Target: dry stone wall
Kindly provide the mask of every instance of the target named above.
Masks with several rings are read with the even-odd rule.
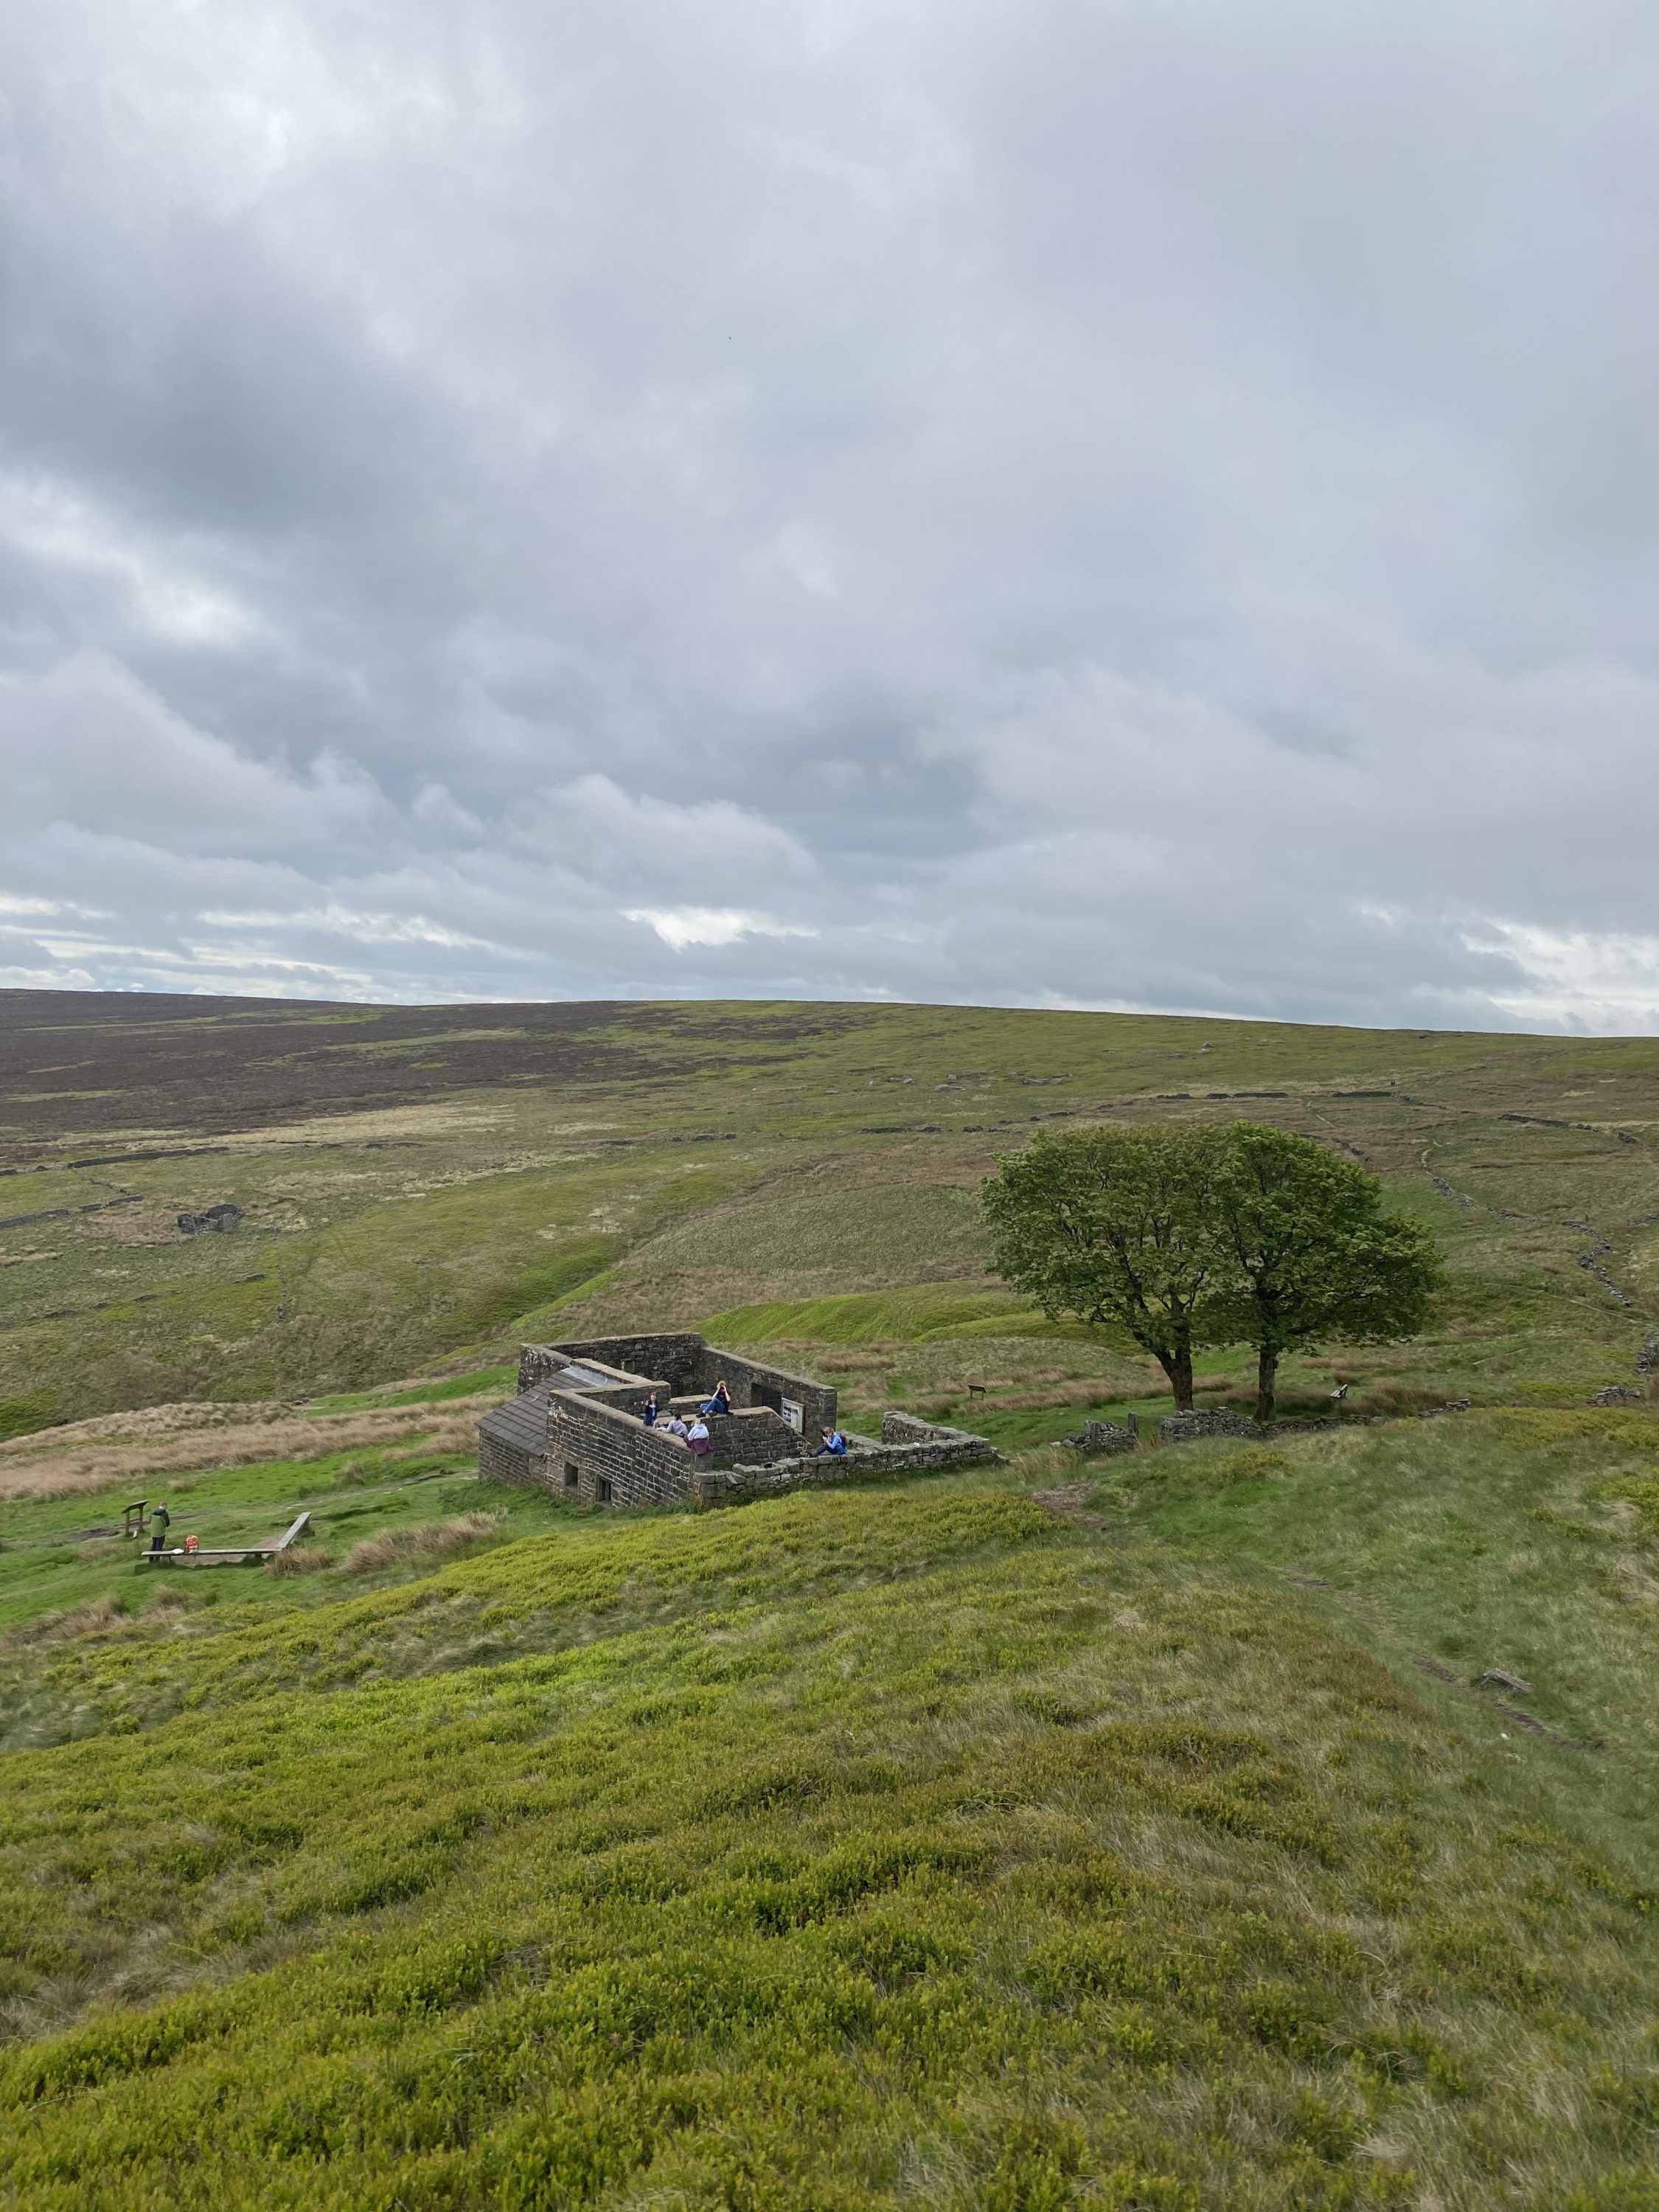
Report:
[[[763,1464],[798,1459],[803,1451],[803,1437],[779,1413],[766,1407],[739,1408],[728,1416],[707,1416],[713,1459],[717,1465],[738,1463]]]
[[[690,1499],[696,1461],[682,1440],[647,1427],[632,1416],[581,1396],[558,1395],[550,1402],[545,1486],[554,1492],[585,1504],[631,1506],[680,1504]]]
[[[817,1444],[822,1429],[836,1425],[838,1398],[835,1389],[769,1364],[705,1346],[700,1372],[693,1389],[709,1392],[722,1376],[726,1380],[734,1407],[769,1407],[781,1414],[785,1400],[800,1409],[800,1433],[811,1447]]]
[[[1083,1451],[1098,1454],[1117,1454],[1136,1449],[1139,1439],[1139,1417],[1131,1413],[1126,1425],[1095,1419],[1085,1420],[1082,1429],[1076,1436],[1064,1439],[1067,1443]]]
[[[895,1411],[884,1414],[881,1439],[849,1436],[847,1455],[811,1456],[818,1431],[836,1425],[835,1389],[706,1345],[701,1336],[687,1332],[610,1338],[521,1348],[519,1396],[486,1415],[479,1425],[481,1475],[516,1486],[536,1486],[587,1504],[629,1507],[725,1503],[787,1490],[994,1460],[995,1449],[984,1437]],[[711,1451],[694,1455],[684,1441],[640,1419],[651,1389],[662,1400],[705,1392],[723,1375],[734,1401],[731,1414],[708,1417]],[[588,1364],[617,1378],[597,1387],[561,1388],[557,1378],[573,1361]],[[782,1408],[801,1418],[799,1430]]]
[[[696,1389],[698,1382],[697,1362],[705,1348],[703,1338],[691,1331],[623,1336],[521,1346],[519,1385],[520,1392],[574,1360],[590,1361],[641,1377],[655,1377],[674,1395]]]
[[[478,1471],[482,1478],[509,1486],[551,1488],[547,1478],[547,1460],[544,1453],[538,1455],[494,1435],[480,1423]]]
[[[799,1410],[799,1431],[812,1445],[822,1430],[836,1423],[837,1395],[835,1389],[766,1363],[712,1346],[696,1332],[675,1332],[566,1341],[521,1346],[518,1387],[521,1393],[554,1375],[571,1361],[587,1362],[633,1376],[653,1378],[659,1398],[706,1396],[722,1376],[726,1382],[734,1407],[767,1407],[782,1415],[787,1403]]]
[[[1249,1417],[1225,1408],[1206,1408],[1176,1413],[1160,1419],[1158,1434],[1160,1444],[1170,1444],[1215,1437],[1250,1437],[1263,1434],[1262,1427]]]
[[[711,1471],[700,1481],[698,1496],[704,1504],[733,1504],[796,1488],[843,1485],[896,1474],[933,1471],[952,1466],[994,1462],[1000,1456],[986,1437],[890,1411],[884,1415],[881,1441],[844,1432],[850,1449],[845,1455],[805,1456],[794,1462],[761,1467],[738,1464],[725,1471]]]

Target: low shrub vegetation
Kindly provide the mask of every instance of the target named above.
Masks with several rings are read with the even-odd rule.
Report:
[[[419,1049],[373,1035],[380,1014],[215,1009],[175,1022],[143,1121],[179,1139],[112,1164],[135,1121],[115,1019],[0,1066],[14,1210],[52,1218],[32,1262],[0,1274],[0,2201],[23,2212],[1656,2212],[1658,1420],[1590,1395],[1639,1384],[1659,1244],[1659,1176],[1646,1136],[1659,1042],[1408,1035],[953,1007],[629,1006],[553,1043],[525,1009],[421,1019]],[[1121,1326],[1065,1318],[988,1275],[974,1192],[1040,1128],[1225,1129],[1242,1112],[1379,1175],[1384,1203],[1444,1249],[1446,1280],[1418,1334],[1304,1310],[1272,1334],[1207,1315],[1191,1389],[1212,1405],[1261,1398],[1265,1351],[1280,1426],[1270,1439],[1153,1445],[1171,1385]],[[839,1382],[855,1430],[897,1402],[984,1430],[1013,1465],[779,1499],[726,1514],[609,1516],[476,1480],[473,1417],[511,1387],[520,1340],[685,1325]],[[308,1539],[270,1569],[140,1565],[121,1509],[161,1498],[203,1546],[266,1540],[308,1511]],[[1060,1443],[1089,1416],[1143,1416],[1139,1451],[1086,1460]],[[181,1238],[175,1216],[229,1199],[245,1210],[235,1236]],[[1257,1310],[1275,1292],[1260,1242],[1233,1240]]]
[[[1646,2128],[1656,1924],[1644,1882],[1540,1803],[1534,1778],[1470,1739],[1302,1599],[1164,1544],[1125,1547],[1110,1516],[1218,1495],[1286,1498],[1358,1441],[1142,1454],[1088,1511],[1054,1507],[1066,1453],[998,1475],[791,1497],[727,1515],[587,1518],[368,1595],[249,1625],[192,1613],[185,1634],[53,1645],[80,1740],[8,1759],[0,1844],[10,2046],[0,2058],[0,2197],[52,2212],[206,2208],[715,2207],[1328,2207],[1593,2203]]]

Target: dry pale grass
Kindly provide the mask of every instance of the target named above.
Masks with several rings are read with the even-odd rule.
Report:
[[[307,1460],[344,1450],[416,1440],[430,1452],[466,1451],[475,1447],[477,1413],[500,1401],[494,1391],[472,1399],[448,1401],[441,1409],[411,1407],[305,1417],[283,1407],[286,1419],[266,1417],[235,1425],[182,1424],[171,1438],[158,1433],[155,1441],[100,1443],[43,1453],[38,1438],[29,1438],[34,1455],[0,1454],[0,1499],[44,1499],[97,1491],[139,1481],[158,1474],[226,1467],[269,1460]]]
[[[169,1623],[185,1609],[184,1600],[177,1591],[165,1585],[155,1591],[151,1605],[141,1614],[130,1613],[121,1598],[106,1594],[69,1610],[52,1613],[14,1630],[0,1639],[0,1644],[15,1647],[66,1642],[86,1637],[134,1634],[158,1623],[158,1618]]]
[[[1638,1559],[1626,1557],[1613,1559],[1606,1571],[1608,1585],[1614,1596],[1626,1603],[1649,1611],[1659,1605],[1659,1580]]]
[[[12,1632],[7,1641],[18,1644],[45,1643],[71,1639],[81,1635],[105,1632],[127,1619],[125,1607],[117,1597],[107,1594],[70,1610],[52,1613]]]
[[[185,1241],[185,1233],[179,1229],[176,1214],[152,1206],[116,1207],[90,1218],[86,1225],[89,1233],[100,1240],[119,1246],[145,1246],[179,1244]]]
[[[325,1547],[319,1546],[295,1547],[273,1555],[266,1560],[264,1570],[266,1574],[276,1577],[301,1577],[324,1570],[332,1565],[332,1554]]]
[[[480,1511],[461,1516],[447,1522],[404,1531],[389,1531],[356,1543],[344,1561],[344,1571],[352,1575],[367,1574],[416,1560],[444,1558],[495,1533],[501,1516]]]
[[[316,1117],[271,1127],[230,1133],[222,1140],[225,1151],[244,1150],[258,1154],[280,1146],[305,1148],[320,1138],[335,1144],[406,1136],[435,1137],[456,1133],[482,1133],[503,1126],[511,1117],[503,1106],[488,1099],[480,1102],[441,1101]],[[461,1033],[477,1038],[498,1036],[496,1030]]]
[[[284,1401],[181,1401],[97,1416],[0,1442],[0,1463],[11,1457],[92,1443],[142,1441],[198,1429],[289,1419],[299,1417],[297,1407]]]
[[[1137,1377],[1133,1382],[1115,1385],[1103,1378],[1084,1379],[1036,1389],[1000,1391],[983,1399],[974,1398],[971,1404],[999,1411],[1044,1411],[1109,1401],[1124,1397],[1142,1397],[1170,1393],[1170,1385],[1161,1375],[1155,1382],[1149,1377]],[[960,1388],[950,1395],[928,1402],[944,1407],[962,1403],[965,1392]]]
[[[1446,1389],[1385,1380],[1367,1389],[1361,1403],[1364,1411],[1372,1414],[1409,1414],[1443,1404],[1449,1394]],[[1280,1392],[1281,1407],[1293,1402],[1290,1394]],[[1316,1395],[1308,1401],[1316,1404],[1322,1402]]]
[[[1055,1519],[1068,1521],[1092,1528],[1100,1528],[1108,1525],[1103,1516],[1089,1510],[1094,1486],[1088,1479],[1061,1483],[1050,1488],[1033,1492],[1031,1501]]]
[[[1060,1383],[1083,1379],[1083,1371],[1073,1365],[1022,1367],[1016,1373],[998,1376],[973,1376],[975,1382],[983,1381],[988,1389],[1017,1388]],[[1091,1378],[1097,1386],[1102,1378],[1095,1376]]]

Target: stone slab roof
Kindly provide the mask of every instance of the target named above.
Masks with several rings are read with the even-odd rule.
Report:
[[[548,1409],[550,1398],[557,1382],[551,1381],[540,1382],[482,1417],[477,1426],[498,1442],[533,1455],[544,1455],[548,1448]]]

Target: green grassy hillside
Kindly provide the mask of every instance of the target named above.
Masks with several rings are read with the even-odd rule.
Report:
[[[1659,1045],[1367,1035],[1125,1018],[880,1008],[305,1009],[3,1000],[6,1154],[0,1364],[0,2205],[58,2212],[598,2208],[598,2212],[1039,2212],[1658,2211],[1659,1410],[1583,1405],[1600,1384],[1637,1378],[1659,1233],[1650,1142]],[[993,1158],[1049,1116],[1237,1115],[1321,1133],[1369,1161],[1447,1240],[1452,1290],[1421,1343],[1298,1362],[1286,1395],[1307,1423],[1274,1437],[1085,1461],[1055,1442],[1090,1412],[1168,1405],[1134,1349],[1048,1324],[986,1277],[971,1193]],[[674,1321],[774,1350],[839,1385],[854,1417],[890,1402],[972,1416],[1009,1454],[1002,1466],[787,1498],[727,1513],[605,1516],[480,1482],[469,1440],[525,1334]],[[166,1498],[177,1534],[235,1543],[313,1515],[284,1571],[147,1569],[118,1532],[122,1504]],[[182,1237],[173,1215],[230,1199],[246,1213],[234,1236]],[[1203,1362],[1206,1399],[1242,1395],[1245,1364],[1223,1346]],[[1360,1419],[1322,1419],[1338,1374]]]
[[[787,1499],[732,1515],[596,1519],[544,1501],[543,1534],[495,1529],[473,1559],[384,1564],[364,1595],[339,1565],[300,1579],[198,1575],[176,1595],[135,1588],[131,1618],[9,1647],[7,1703],[73,1741],[10,1756],[0,1821],[11,2046],[0,2061],[0,2200],[33,2207],[324,2206],[1643,2206],[1656,2112],[1650,1635],[1656,1431],[1642,1414],[1582,1424],[1499,1415],[1261,1447],[1201,1447],[1086,1469],[1049,1454],[989,1474]],[[1489,1660],[1534,1675],[1531,1729],[1463,1684]],[[275,1498],[252,1469],[213,1482]],[[428,1510],[464,1502],[457,1472]]]
[[[707,1320],[761,1341],[932,1347],[897,1372],[923,1393],[1030,1364],[1036,1320],[988,1286],[971,1194],[995,1158],[1045,1121],[1093,1117],[1262,1118],[1326,1138],[1370,1164],[1447,1242],[1454,1286],[1437,1332],[1417,1348],[1353,1365],[1368,1389],[1499,1401],[1569,1401],[1624,1379],[1659,1319],[1659,1042],[1355,1031],[1147,1017],[932,1008],[738,1006],[358,1009],[0,992],[0,1437],[116,1409],[195,1398],[309,1397],[507,1360],[525,1334]],[[246,1212],[235,1235],[182,1236],[176,1216],[228,1201]],[[1328,1360],[1289,1373],[1291,1392],[1329,1389]],[[1095,1371],[1063,1335],[1054,1364]]]
[[[1654,2113],[1652,1847],[1631,1814],[1650,1785],[1653,1731],[1623,1673],[1630,1640],[1539,1687],[1556,1735],[1607,1747],[1572,1752],[1437,1678],[1378,1657],[1389,1643],[1549,1667],[1616,1613],[1607,1559],[1648,1571],[1652,1542],[1577,1466],[1589,1437],[1513,1442],[1492,1431],[1412,1438],[1420,1492],[1405,1522],[1333,1522],[1329,1486],[1376,1482],[1406,1449],[1391,1431],[1310,1442],[1264,1466],[1259,1447],[1146,1455],[1090,1492],[1046,1460],[1001,1474],[791,1498],[735,1515],[596,1521],[548,1506],[558,1526],[365,1595],[223,1596],[46,1650],[79,1740],[9,1758],[0,1829],[13,2046],[0,2061],[0,2199],[32,2207],[566,2205],[1642,2205]],[[1579,1517],[1563,1623],[1458,1600],[1470,1516],[1512,1551],[1539,1510]],[[1343,1597],[1286,1584],[1284,1537],[1336,1582]],[[1642,1505],[1650,1437],[1641,1416],[1620,1443]]]

